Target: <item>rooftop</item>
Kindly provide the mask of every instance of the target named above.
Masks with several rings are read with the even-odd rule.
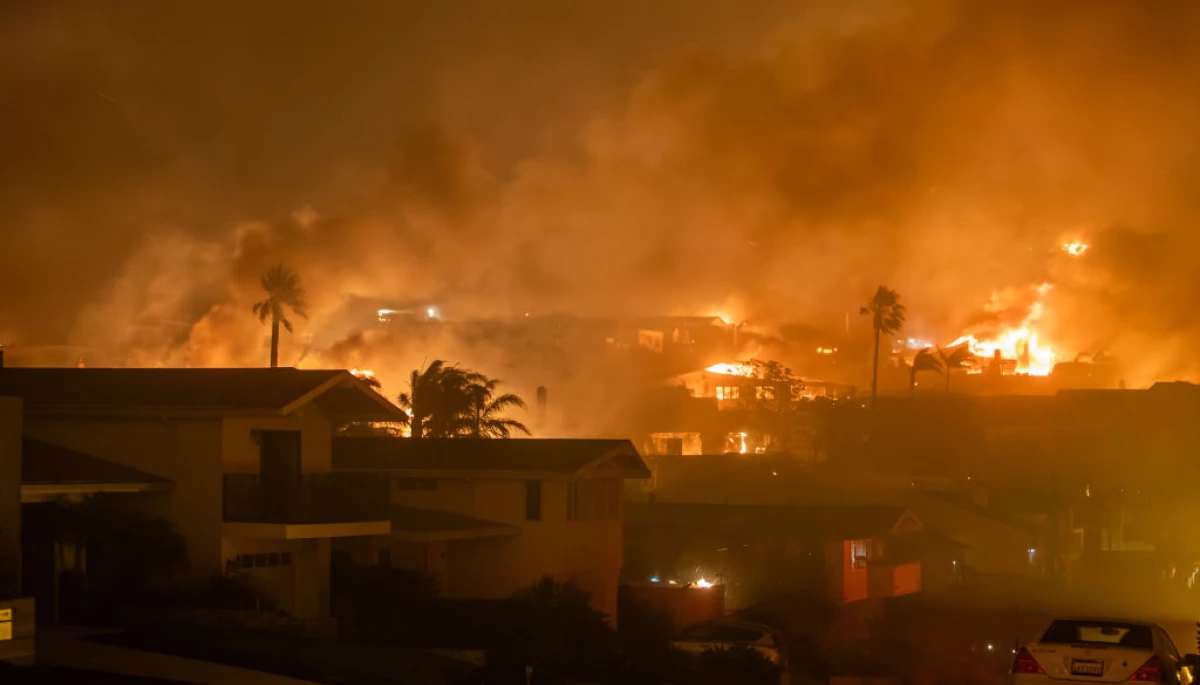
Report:
[[[627,440],[575,439],[420,439],[385,437],[344,437],[333,440],[333,465],[336,470],[386,471],[413,476],[488,476],[502,478],[548,478],[581,475],[590,468],[604,464],[612,464],[627,478],[648,478],[650,473],[635,447]]]
[[[28,413],[151,414],[238,414],[265,413],[287,415],[304,405],[317,400],[334,420],[381,421],[397,420],[403,412],[344,370],[302,370],[290,368],[2,368],[0,372],[0,395],[22,397]]]
[[[25,436],[22,442],[22,482],[27,485],[106,484],[127,484],[166,485],[172,481],[126,466],[97,458],[71,449]]]

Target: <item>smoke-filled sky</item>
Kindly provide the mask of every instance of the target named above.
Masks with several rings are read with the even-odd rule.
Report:
[[[1106,349],[1128,363],[1135,383],[1159,377],[1195,377],[1200,327],[1189,311],[1199,293],[1200,209],[1200,6],[1192,1],[1040,1],[551,0],[473,1],[46,2],[11,0],[0,7],[0,288],[0,343],[67,343],[125,351],[128,363],[261,364],[265,331],[249,314],[262,270],[281,261],[298,269],[310,294],[312,317],[299,325],[291,357],[308,341],[327,337],[349,297],[432,298],[464,316],[508,316],[523,312],[732,314],[768,325],[841,319],[882,282],[897,288],[910,306],[910,332],[948,341],[978,319],[995,292],[1049,281],[1044,332],[1066,356]],[[1074,238],[1093,246],[1077,260],[1056,249]]]

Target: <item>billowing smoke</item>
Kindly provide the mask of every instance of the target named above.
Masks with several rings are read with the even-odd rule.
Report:
[[[1197,143],[1200,6],[1185,2],[863,2],[832,11],[825,4],[707,2],[665,3],[646,15],[609,4],[527,2],[528,13],[455,19],[402,2],[374,15],[287,11],[293,35],[275,35],[271,17],[254,12],[222,27],[261,47],[219,53],[212,37],[191,26],[162,25],[191,39],[168,51],[175,74],[142,60],[161,42],[137,31],[157,16],[147,7],[84,24],[29,8],[12,14],[13,25],[41,28],[45,40],[26,39],[6,49],[28,59],[2,73],[40,106],[63,120],[27,121],[0,113],[0,136],[16,136],[11,165],[64,151],[86,163],[46,162],[28,173],[6,168],[0,199],[17,200],[4,259],[6,288],[32,291],[28,300],[5,299],[3,332],[32,339],[68,329],[72,343],[122,349],[127,364],[260,365],[266,359],[266,329],[249,315],[264,269],[285,262],[303,276],[312,314],[284,344],[285,363],[371,366],[395,392],[406,372],[428,358],[449,358],[526,386],[539,384],[502,345],[365,331],[345,311],[356,298],[435,300],[460,318],[504,319],[530,312],[708,314],[735,306],[736,316],[771,328],[799,320],[837,327],[880,282],[898,288],[910,306],[910,331],[948,342],[977,320],[995,291],[1051,281],[1044,320],[1048,335],[1068,355],[1106,351],[1128,363],[1131,383],[1200,375],[1193,350],[1200,337],[1186,305],[1196,295]],[[386,27],[408,22],[445,35],[445,45],[398,27],[412,42],[393,48],[428,69],[389,56]],[[1063,235],[1079,236],[1092,246],[1079,260],[1061,253]],[[98,110],[80,133],[70,115],[72,104]],[[38,146],[25,135],[72,133]],[[348,130],[342,120],[361,123],[373,136]],[[87,261],[66,284],[67,265]],[[301,60],[291,42],[306,37]],[[103,137],[107,125],[126,138]]]

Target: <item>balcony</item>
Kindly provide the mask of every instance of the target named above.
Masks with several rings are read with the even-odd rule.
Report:
[[[897,597],[914,593],[921,591],[921,569],[920,562],[914,562],[904,563],[871,563],[868,567],[868,588],[869,596],[873,598]]]
[[[302,475],[289,482],[263,483],[258,474],[225,474],[223,486],[223,518],[226,536],[234,537],[277,539],[296,539],[390,534],[390,523],[387,480],[362,474],[322,473]]]

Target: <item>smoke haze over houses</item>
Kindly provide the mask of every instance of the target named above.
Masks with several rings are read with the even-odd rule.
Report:
[[[239,3],[224,1],[195,5],[10,2],[0,13],[0,77],[9,107],[0,108],[0,202],[5,214],[0,283],[11,294],[0,306],[0,343],[73,343],[110,351],[126,365],[262,365],[266,331],[250,314],[264,269],[285,262],[301,273],[312,315],[285,344],[282,358],[304,364],[388,365],[393,379],[428,357],[447,357],[502,375],[508,353],[456,339],[401,338],[356,328],[344,309],[355,298],[435,301],[460,318],[508,318],[526,313],[730,315],[769,330],[797,320],[836,326],[882,282],[899,290],[908,302],[910,331],[949,342],[987,315],[995,294],[1050,282],[1041,331],[1066,358],[1105,351],[1121,359],[1134,385],[1162,378],[1200,379],[1200,329],[1188,306],[1200,291],[1198,114],[1193,78],[1200,63],[1200,7],[1190,2],[715,2],[512,2]],[[1065,254],[1059,246],[1079,239],[1090,245],[1084,255]]]

